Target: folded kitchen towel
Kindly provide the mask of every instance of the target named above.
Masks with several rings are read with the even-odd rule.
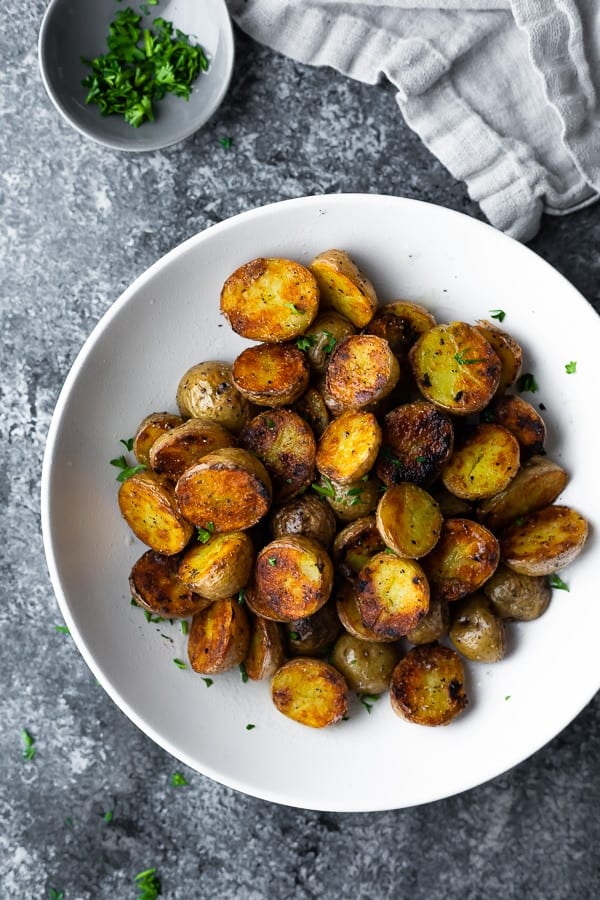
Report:
[[[600,192],[600,0],[344,0],[227,0],[234,21],[253,38],[303,63],[329,66],[371,85],[386,77],[397,89],[397,102],[407,123],[456,178],[466,181],[469,193],[493,225],[522,240],[530,239],[538,229],[542,212],[563,216],[596,200]]]

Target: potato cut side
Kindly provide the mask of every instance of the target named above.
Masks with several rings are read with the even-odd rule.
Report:
[[[338,532],[333,543],[332,556],[336,569],[347,578],[354,578],[365,564],[376,554],[385,550],[385,544],[377,526],[376,518],[372,516],[364,516],[348,524]]]
[[[372,413],[357,411],[348,411],[333,421],[321,436],[316,455],[316,466],[319,471],[334,481],[343,484],[358,480],[368,473],[374,464],[381,444],[381,429],[376,418]]]
[[[136,562],[132,568],[129,579],[129,584],[132,598],[137,604],[155,615],[166,619],[185,618],[205,608],[211,601],[193,592],[191,588],[180,581],[177,575],[179,560],[179,556],[166,556],[153,550],[147,550]]]
[[[197,526],[205,528],[209,525],[217,532],[245,530],[258,522],[269,510],[272,497],[272,487],[270,478],[263,464],[254,456],[241,448],[226,448],[217,452],[208,454],[198,463],[185,471],[175,486],[175,494],[179,510],[185,519]]]
[[[269,678],[278,670],[285,660],[284,647],[280,627],[278,623],[263,618],[256,615],[253,619],[251,637],[247,653],[244,662],[246,673],[250,679],[255,681]]]
[[[305,267],[296,261],[278,258],[257,258],[242,265],[227,278],[221,292],[221,310],[236,333],[251,340],[277,342],[287,341],[299,337],[311,324],[317,315],[319,304],[319,289],[314,275]]]
[[[413,723],[428,726],[446,725],[462,712],[467,704],[467,698],[464,688],[465,677],[463,664],[458,654],[453,650],[442,645],[432,643],[413,648],[398,664],[393,673],[390,686],[390,700],[394,712],[403,718]]]
[[[517,573],[500,564],[494,574],[483,586],[483,590],[489,600],[492,609],[499,618],[521,621],[531,621],[542,615],[549,605],[552,595],[552,591],[547,576],[530,576]]]
[[[517,394],[507,394],[495,400],[489,408],[490,419],[507,428],[518,440],[523,456],[530,456],[538,454],[543,451],[546,438],[546,426],[542,417],[534,407]]]
[[[377,634],[391,638],[399,638],[407,634],[429,610],[430,589],[424,572],[419,564],[411,560],[398,557],[394,553],[382,552],[374,556],[359,572],[356,581],[356,599],[361,618],[365,625]]]
[[[522,348],[512,336],[489,321],[479,320],[476,326],[499,357],[502,369],[497,391],[498,394],[502,394],[515,383],[521,371],[522,361]]]
[[[524,463],[506,489],[486,500],[481,501],[477,506],[477,516],[491,529],[495,532],[522,516],[553,503],[568,483],[568,475],[562,467],[545,456],[533,456]]]
[[[237,598],[231,598],[216,601],[193,617],[188,638],[188,656],[192,669],[196,672],[208,675],[224,672],[237,666],[244,661],[249,647],[251,632],[248,615],[245,609],[237,602]]]
[[[272,681],[272,697],[275,707],[290,719],[313,728],[322,728],[340,721],[348,712],[348,687],[342,675],[332,666],[323,660],[308,658],[296,658],[285,663],[274,675]]]
[[[505,489],[517,474],[520,461],[520,449],[517,439],[505,428],[499,424],[481,423],[472,430],[460,442],[452,456],[445,465],[441,474],[442,483],[449,491],[462,499],[471,501],[491,497]]]
[[[145,417],[137,428],[133,443],[133,451],[138,463],[147,467],[150,465],[149,452],[151,447],[158,438],[166,432],[179,425],[182,425],[184,421],[182,417],[168,412],[157,412]]]
[[[477,328],[461,322],[438,325],[422,335],[410,351],[409,357],[414,376],[421,392],[426,398],[441,408],[456,415],[464,415],[480,411],[487,406],[497,390],[501,375],[501,362],[495,351]]]
[[[270,521],[271,529],[274,539],[290,534],[300,534],[317,541],[326,548],[330,546],[336,534],[337,525],[334,513],[327,503],[313,494],[307,492],[289,501],[275,510],[272,515]]]
[[[314,258],[309,267],[316,278],[320,293],[322,308],[332,307],[345,317],[358,328],[364,327],[371,320],[377,306],[377,296],[372,284],[351,259],[346,251],[331,249],[320,254]]]
[[[400,374],[399,364],[386,341],[374,335],[361,334],[348,336],[338,343],[332,354],[326,374],[326,387],[330,394],[340,405],[342,410],[363,408],[388,395],[397,384]]]
[[[587,522],[578,512],[567,506],[551,505],[531,513],[509,526],[501,533],[500,540],[502,559],[509,568],[518,573],[535,576],[548,575],[554,573],[568,565],[581,553],[587,539],[589,527]]]
[[[382,643],[389,643],[397,641],[396,636],[391,637],[377,634],[365,625],[362,619],[358,605],[354,583],[350,581],[342,581],[335,589],[335,598],[337,614],[345,630],[350,634],[367,641]]]
[[[176,401],[182,416],[189,418],[204,418],[217,423],[236,435],[251,416],[251,407],[247,399],[242,396],[234,385],[231,364],[221,361],[206,361],[197,364],[188,369],[182,377],[177,388]]]
[[[504,623],[493,611],[486,595],[483,591],[477,591],[452,604],[449,636],[456,650],[467,659],[477,662],[493,663],[502,659],[506,651],[506,638]]]
[[[326,371],[330,356],[337,342],[348,335],[356,333],[356,328],[349,319],[332,309],[326,309],[318,315],[313,323],[302,337],[297,340],[296,345],[306,353],[312,370],[317,373],[322,374]]]
[[[428,554],[435,546],[440,536],[443,519],[437,503],[425,490],[409,482],[405,482],[388,488],[380,499],[376,513],[377,528],[386,546],[402,557],[418,559]]]
[[[286,622],[312,615],[326,603],[331,593],[333,584],[333,567],[330,557],[319,543],[301,535],[289,535],[270,542],[257,555],[255,567],[255,584],[259,605],[254,607],[257,613],[264,614],[261,610],[266,609],[268,618]]]
[[[223,448],[234,446],[235,442],[233,435],[218,423],[203,419],[190,419],[182,424],[171,429],[157,439],[152,445],[149,452],[150,464],[154,471],[175,481],[190,467],[207,454]]]
[[[249,580],[254,561],[254,549],[251,539],[244,531],[212,534],[205,543],[197,542],[185,551],[178,568],[178,576],[182,583],[201,595],[211,600],[224,599],[237,594]]]
[[[236,359],[233,364],[233,380],[238,391],[251,402],[262,406],[279,407],[291,404],[301,396],[308,386],[310,373],[308,362],[301,350],[288,344],[264,343],[247,348]]]
[[[434,549],[423,561],[423,565],[435,596],[450,601],[454,601],[482,586],[494,572],[500,559],[500,550],[497,538],[486,528],[480,524],[465,518],[457,517],[444,521],[440,538]]]
[[[146,470],[133,475],[121,484],[118,494],[118,501],[121,514],[135,535],[145,544],[158,552],[168,555],[176,554],[183,550],[191,538],[194,530],[193,525],[182,516],[178,508],[172,491],[160,476],[150,470]]]
[[[288,500],[310,485],[315,476],[316,441],[309,425],[296,413],[288,409],[273,409],[256,415],[241,432],[239,438],[240,445],[257,456],[263,463],[271,478],[275,502],[282,503]]]
[[[376,470],[379,477],[387,486],[407,481],[426,486],[432,483],[438,476],[444,463],[451,457],[454,444],[454,429],[450,417],[431,403],[426,401],[414,401],[397,407],[386,414],[383,429],[383,444]]]

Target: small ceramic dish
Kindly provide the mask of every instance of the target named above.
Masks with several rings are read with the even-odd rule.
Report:
[[[148,151],[160,149],[183,140],[204,125],[221,103],[229,86],[234,61],[234,43],[231,23],[224,0],[163,0],[154,6],[138,2],[119,4],[114,0],[51,0],[41,24],[38,49],[42,79],[51,101],[65,119],[79,132],[97,142],[113,149],[127,151]],[[203,48],[209,64],[206,72],[202,72],[194,83],[189,100],[169,94],[156,105],[155,120],[134,128],[120,115],[103,116],[97,105],[85,103],[87,90],[81,83],[91,70],[80,58],[92,59],[106,52],[109,25],[117,13],[128,5],[143,16],[143,25],[150,27],[153,19],[159,16],[171,23]]]

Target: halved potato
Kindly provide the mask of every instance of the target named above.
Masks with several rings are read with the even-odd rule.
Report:
[[[377,299],[374,287],[369,280],[352,260],[346,251],[331,249],[320,254],[312,260],[309,267],[316,279],[319,288],[322,308],[332,307],[347,318],[352,323],[360,329],[371,320],[377,306]]]
[[[470,501],[491,497],[506,489],[518,472],[520,460],[520,449],[516,438],[503,426],[493,423],[481,423],[466,434],[458,443],[453,454],[443,468],[441,474],[442,483],[449,491],[459,497]]]
[[[552,591],[547,576],[530,576],[517,573],[500,564],[494,574],[483,586],[483,590],[490,602],[491,607],[495,614],[503,619],[512,619],[520,621],[530,621],[541,616],[548,606],[552,596]]]
[[[490,420],[494,421],[508,429],[518,440],[523,456],[529,456],[541,453],[544,447],[546,436],[546,427],[542,417],[533,406],[517,394],[507,394],[496,399],[485,412],[484,415],[489,414]]]
[[[182,416],[189,418],[202,418],[216,422],[236,435],[252,415],[252,408],[248,400],[242,396],[233,383],[231,364],[221,361],[206,361],[197,364],[188,369],[180,380],[176,394],[176,401]]]
[[[440,538],[432,552],[422,561],[434,595],[448,601],[454,601],[467,594],[475,591],[494,573],[500,558],[500,550],[498,540],[487,528],[471,520],[459,517],[444,520]]]
[[[299,337],[310,325],[317,315],[319,303],[319,290],[314,275],[306,268],[296,261],[278,258],[257,258],[246,263],[233,272],[226,280],[221,292],[221,310],[235,332],[248,339],[258,341],[283,342]]]
[[[306,356],[294,346],[289,344],[261,343],[250,347],[240,353],[234,362],[232,370],[235,387],[248,400],[260,406],[279,407],[291,404],[301,396],[308,386],[310,373]]]
[[[347,336],[340,341],[332,353],[325,377],[325,383],[328,391],[344,410],[364,408],[388,395],[397,384],[400,374],[399,364],[386,341],[374,335],[359,334]]]
[[[489,321],[479,319],[475,325],[489,343],[500,359],[502,368],[500,379],[497,390],[497,394],[503,394],[506,389],[515,383],[520,373],[522,364],[522,348],[512,336]]]
[[[333,543],[332,556],[336,569],[348,578],[353,578],[368,561],[374,555],[385,550],[385,544],[378,529],[376,520],[374,516],[366,516],[357,519],[345,526],[337,535]]]
[[[167,619],[185,618],[207,607],[212,601],[195,593],[178,579],[177,574],[179,563],[179,556],[168,556],[149,549],[136,562],[130,571],[129,584],[132,597],[139,606],[160,617]]]
[[[315,540],[327,548],[332,542],[336,534],[337,525],[334,513],[327,503],[313,494],[308,492],[291,500],[274,511],[270,521],[272,534],[275,539],[290,534],[300,534]]]
[[[416,626],[407,633],[406,637],[412,644],[419,645],[430,643],[439,640],[447,633],[450,619],[449,614],[449,607],[447,601],[433,595],[430,599],[430,605],[427,614],[420,620]]]
[[[386,551],[375,555],[360,569],[356,581],[356,600],[363,623],[378,635],[397,639],[407,634],[427,612],[429,607],[430,591],[426,576],[420,565],[415,561],[399,557],[395,554]]]
[[[464,597],[451,606],[451,621],[448,634],[456,650],[463,656],[471,661],[491,663],[501,660],[506,653],[506,637],[504,624],[501,618],[495,614],[485,593],[481,590]]]
[[[467,706],[467,697],[464,690],[465,677],[463,664],[458,654],[453,650],[437,643],[432,643],[412,648],[398,664],[393,673],[390,686],[390,697],[392,708],[400,717],[417,724],[429,726],[447,725]]]
[[[133,451],[138,463],[147,467],[150,465],[149,452],[151,447],[158,437],[175,427],[182,424],[184,420],[181,416],[166,412],[156,412],[145,417],[137,428],[133,443]]]
[[[356,328],[349,319],[332,309],[326,309],[319,314],[313,323],[307,330],[305,334],[295,342],[298,347],[306,352],[312,371],[322,374],[325,372],[330,359],[330,355],[338,341],[347,335],[356,333]]]
[[[336,611],[335,603],[330,600],[312,615],[286,623],[282,627],[289,655],[294,656],[306,656],[323,655],[333,644],[343,628]]]
[[[376,513],[377,528],[386,546],[400,556],[405,558],[418,559],[428,554],[435,546],[440,536],[443,519],[437,503],[430,494],[416,485],[409,482],[405,482],[388,488],[380,499]]]
[[[378,476],[387,486],[406,481],[427,486],[437,478],[443,465],[451,456],[454,444],[454,429],[450,417],[431,403],[421,400],[404,404],[388,412],[384,419],[383,436],[383,444],[376,470]]]
[[[280,667],[284,663],[285,655],[280,625],[276,622],[265,619],[259,616],[253,616],[252,631],[249,646],[244,662],[246,673],[251,680],[260,680],[271,677]]]
[[[262,615],[265,608],[269,618],[284,622],[293,621],[313,614],[328,601],[333,585],[333,567],[330,557],[320,544],[302,535],[286,535],[269,543],[259,551],[256,560],[254,581],[260,605],[256,606],[249,598],[249,605]]]
[[[328,502],[338,519],[343,522],[350,522],[370,514],[375,511],[381,492],[382,485],[377,479],[368,477],[342,485],[321,475],[313,485],[313,489]]]
[[[193,616],[188,639],[188,656],[192,670],[205,675],[221,673],[233,668],[243,662],[248,650],[250,639],[250,625],[247,613],[235,598],[214,601],[210,606]]]
[[[204,597],[214,600],[227,598],[237,594],[248,582],[254,562],[254,549],[250,537],[243,530],[224,533],[215,533],[204,543],[197,542],[188,548],[182,556],[178,570],[178,576],[182,583]]]
[[[150,465],[154,471],[175,481],[191,466],[207,454],[220,449],[234,446],[235,440],[232,434],[219,424],[205,419],[190,419],[182,424],[172,428],[156,439],[150,448],[149,455]]]
[[[376,643],[364,640],[347,633],[339,637],[333,649],[331,660],[333,665],[343,676],[351,689],[363,694],[379,695],[388,689],[393,671],[400,657],[400,650],[397,644]]]
[[[346,484],[361,478],[369,472],[375,462],[381,443],[381,429],[373,413],[357,411],[347,411],[337,418],[327,427],[318,444],[316,456],[316,468],[325,476],[341,484]]]
[[[275,707],[286,716],[301,724],[316,728],[320,728],[336,723],[347,715],[348,707],[348,687],[342,675],[332,666],[323,660],[299,657],[285,663],[274,675],[272,681],[272,697]]]
[[[270,478],[264,466],[255,456],[240,448],[226,448],[201,458],[200,462],[185,471],[175,486],[175,495],[180,512],[185,519],[202,528],[210,524],[216,532],[245,530],[255,524],[268,512],[272,497],[272,487]]]
[[[193,535],[193,525],[183,517],[178,508],[172,491],[164,479],[151,470],[144,470],[133,475],[121,483],[118,493],[118,503],[122,516],[139,540],[158,552],[168,555],[176,554],[183,550]]]
[[[534,456],[525,461],[506,489],[491,497],[477,504],[477,516],[491,529],[496,532],[523,515],[549,505],[555,501],[568,482],[568,475],[562,467],[545,456]]]
[[[315,473],[316,442],[310,426],[296,413],[288,409],[274,409],[257,414],[245,427],[239,435],[240,445],[257,456],[263,463],[271,478],[275,502],[282,503],[294,496],[312,483]]]
[[[374,334],[386,339],[395,355],[404,358],[419,336],[429,330],[437,324],[433,315],[424,307],[420,304],[408,301],[399,300],[381,305],[376,312],[370,323],[363,329],[364,333]]]
[[[350,634],[367,641],[382,643],[388,643],[397,641],[396,636],[391,637],[377,634],[371,629],[366,626],[362,620],[357,601],[355,584],[345,579],[334,588],[336,607],[339,618],[345,630]]]
[[[587,522],[580,514],[570,507],[557,505],[550,505],[532,512],[510,525],[501,533],[500,544],[503,562],[512,570],[522,574],[535,576],[548,575],[554,573],[568,565],[580,554],[586,542],[589,527]]]
[[[497,390],[501,375],[501,363],[499,357],[480,331],[475,327],[463,322],[438,325],[422,335],[410,351],[409,358],[415,379],[423,395],[437,406],[456,415],[464,415],[480,411],[487,406]]]
[[[325,430],[331,419],[331,417],[322,392],[316,387],[309,386],[293,405],[293,409],[307,422],[312,429],[315,436],[319,438]]]

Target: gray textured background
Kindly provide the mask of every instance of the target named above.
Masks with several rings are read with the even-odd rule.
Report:
[[[166,898],[194,898],[354,898],[583,900],[600,896],[598,849],[600,842],[600,701],[598,697],[547,747],[509,773],[463,795],[418,808],[367,815],[323,814],[275,806],[237,794],[185,769],[190,786],[175,788],[168,781],[179,765],[135,728],[99,688],[69,637],[54,631],[61,620],[46,570],[39,523],[39,480],[45,436],[61,385],[78,350],[101,315],[135,277],[174,245],[214,222],[269,201],[319,192],[357,191],[394,193],[436,202],[478,217],[479,210],[401,121],[389,86],[363,87],[327,70],[308,69],[275,55],[236,32],[237,60],[231,91],[210,125],[187,141],[163,152],[131,156],[106,151],[79,136],[62,122],[45,95],[37,69],[36,40],[44,3],[13,0],[3,8],[0,79],[0,249],[1,318],[0,489],[2,516],[0,636],[0,898],[48,898],[51,888],[64,891],[65,900],[136,897],[133,876],[146,867],[157,866]],[[562,272],[600,309],[600,208],[596,206],[564,219],[546,219],[532,247]],[[36,737],[35,760],[22,759],[20,732],[24,726]],[[220,146],[223,136],[234,140],[230,150]],[[106,810],[114,810],[112,823],[102,820]]]

